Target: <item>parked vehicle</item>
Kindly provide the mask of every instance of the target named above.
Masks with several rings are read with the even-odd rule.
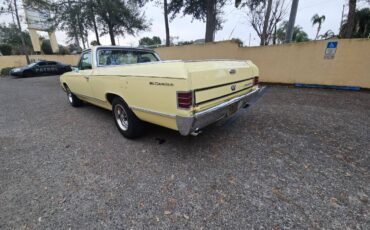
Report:
[[[71,66],[59,62],[53,61],[39,61],[30,64],[24,67],[15,68],[10,71],[10,74],[13,76],[24,77],[28,77],[46,75],[59,75],[72,70]]]
[[[97,46],[82,52],[78,67],[71,72],[63,74],[60,78],[61,87],[67,92],[69,103],[76,107],[82,105],[84,101],[112,111],[114,120],[119,130],[125,137],[132,138],[139,136],[143,130],[143,121],[155,124],[179,131],[183,135],[195,134],[204,127],[221,119],[232,115],[248,104],[252,97],[256,96],[260,90],[258,83],[258,69],[251,61],[239,60],[171,61],[161,61],[159,57],[154,51],[147,49],[132,48],[112,46]]]

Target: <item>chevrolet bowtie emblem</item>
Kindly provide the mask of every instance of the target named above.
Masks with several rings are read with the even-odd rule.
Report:
[[[230,69],[229,72],[229,74],[235,74],[236,72],[236,70],[234,69]]]

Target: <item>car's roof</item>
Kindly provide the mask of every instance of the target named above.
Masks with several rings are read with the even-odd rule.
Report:
[[[60,63],[58,61],[48,60],[37,60],[39,61],[35,61],[34,63],[45,62],[51,62]]]
[[[113,46],[101,45],[99,46],[92,46],[91,48],[83,50],[83,52],[87,50],[94,49],[107,48],[109,48],[124,49],[131,50],[143,51],[150,52],[154,52],[154,50],[152,49],[147,48],[143,47],[136,47],[120,46]]]

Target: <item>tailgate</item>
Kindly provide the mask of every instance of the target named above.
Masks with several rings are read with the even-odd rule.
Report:
[[[251,90],[253,86],[253,78],[258,74],[256,66],[251,61],[206,61],[202,62],[195,62],[185,63],[191,80],[192,89],[194,89],[194,98],[195,106],[203,105],[209,102],[224,98],[230,98],[230,96],[239,94],[243,91]]]

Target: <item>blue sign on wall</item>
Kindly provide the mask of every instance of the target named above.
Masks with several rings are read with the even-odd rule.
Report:
[[[332,41],[327,43],[327,48],[337,48],[337,43],[339,42],[336,41]]]
[[[334,59],[338,44],[338,41],[329,41],[327,44],[325,51],[325,53],[324,58],[327,59]]]

